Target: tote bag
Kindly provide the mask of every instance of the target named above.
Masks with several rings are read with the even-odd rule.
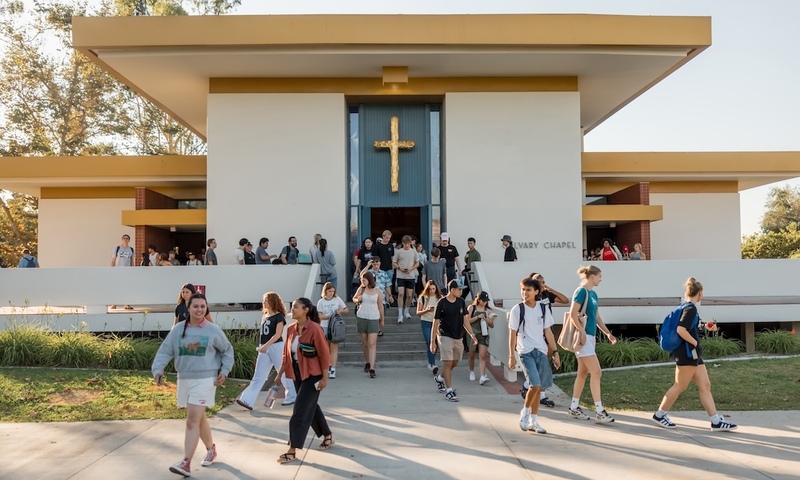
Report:
[[[557,342],[564,350],[576,353],[582,348],[583,344],[581,341],[581,334],[585,327],[585,312],[590,299],[589,292],[590,291],[586,290],[586,299],[579,312],[579,318],[581,325],[581,329],[580,330],[575,327],[568,311],[564,313],[563,324],[562,329],[558,338]]]

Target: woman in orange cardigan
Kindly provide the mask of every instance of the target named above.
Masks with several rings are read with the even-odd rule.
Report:
[[[288,326],[281,368],[276,378],[281,378],[282,373],[295,382],[297,397],[289,424],[290,448],[277,459],[278,463],[289,463],[296,460],[296,449],[303,447],[309,428],[313,429],[317,437],[324,437],[319,449],[326,450],[334,444],[331,431],[318,402],[320,392],[327,386],[330,361],[330,354],[327,341],[320,323],[318,312],[313,303],[308,298],[299,298],[292,304],[291,313],[296,322]]]

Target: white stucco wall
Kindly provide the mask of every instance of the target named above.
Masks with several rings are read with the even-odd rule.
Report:
[[[136,245],[134,229],[121,224],[121,210],[135,210],[135,199],[129,199],[43,199],[39,201],[39,259],[41,267],[71,267],[108,266],[115,249],[120,243],[121,236],[127,233],[131,238],[130,246]]]
[[[212,94],[208,100],[208,131],[207,236],[216,238],[218,244],[217,255],[220,264],[232,264],[239,238],[247,237],[255,247],[262,236],[270,239],[269,254],[278,254],[291,234],[297,237],[299,251],[307,253],[316,232],[326,238],[337,259],[340,289],[344,284],[344,271],[347,260],[345,252],[347,237],[346,212],[346,106],[343,94]]]
[[[653,259],[665,260],[716,259],[741,259],[740,207],[738,193],[696,194],[650,194],[650,205],[663,205],[663,220],[651,223],[651,251]]]
[[[455,93],[446,95],[444,108],[445,122],[444,132],[446,180],[445,189],[447,229],[459,251],[466,251],[466,239],[471,236],[477,239],[477,248],[486,262],[502,260],[504,252],[500,239],[505,233],[511,235],[514,242],[538,242],[538,247],[530,249],[517,248],[518,259],[580,260],[582,245],[582,230],[581,135],[579,117],[579,93],[530,93]],[[545,248],[545,242],[572,242],[575,248]],[[542,214],[542,208],[549,209],[549,214]]]

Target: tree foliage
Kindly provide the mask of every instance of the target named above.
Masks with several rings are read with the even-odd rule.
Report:
[[[749,259],[790,258],[800,258],[800,229],[798,229],[798,224],[793,222],[778,232],[768,231],[743,237],[742,248],[742,258]]]
[[[225,14],[239,6],[242,0],[104,0],[98,9],[89,8],[87,0],[0,0],[0,152],[0,156],[74,156],[128,154],[158,155],[163,154],[199,154],[205,151],[205,144],[190,131],[154,105],[131,90],[72,48],[72,19],[76,16],[99,16]],[[0,266],[16,265],[22,248],[29,248],[37,255],[38,201],[32,197],[0,189]]]
[[[800,224],[800,188],[796,187],[784,186],[786,187],[773,187],[770,191],[765,206],[766,211],[761,222],[761,227],[763,232],[780,232],[792,223]]]
[[[34,256],[37,256],[38,246],[37,234],[38,226],[38,202],[36,198],[26,195],[0,190],[0,268],[13,266],[17,266],[23,248],[29,248]]]

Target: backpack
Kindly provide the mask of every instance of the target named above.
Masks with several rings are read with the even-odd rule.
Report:
[[[131,261],[132,265],[134,260],[135,262],[135,252],[133,248],[131,248],[132,255],[131,258],[132,259]],[[121,247],[121,246],[118,245],[115,250],[115,258],[118,258],[118,253]]]
[[[331,343],[337,344],[345,342],[346,332],[346,327],[344,319],[337,313],[336,313],[329,319],[327,338]]]
[[[677,330],[683,311],[692,302],[684,302],[666,316],[659,329],[659,345],[663,351],[672,352],[679,348],[683,339],[678,335]],[[699,318],[697,314],[693,322],[693,328]]]
[[[518,332],[522,332],[524,337],[524,324],[525,320],[524,316],[525,308],[525,303],[523,302],[518,303],[519,317],[520,322]],[[539,302],[542,311],[543,323],[546,316],[546,310],[547,306],[541,302]],[[509,312],[509,321],[510,319],[510,310]]]

